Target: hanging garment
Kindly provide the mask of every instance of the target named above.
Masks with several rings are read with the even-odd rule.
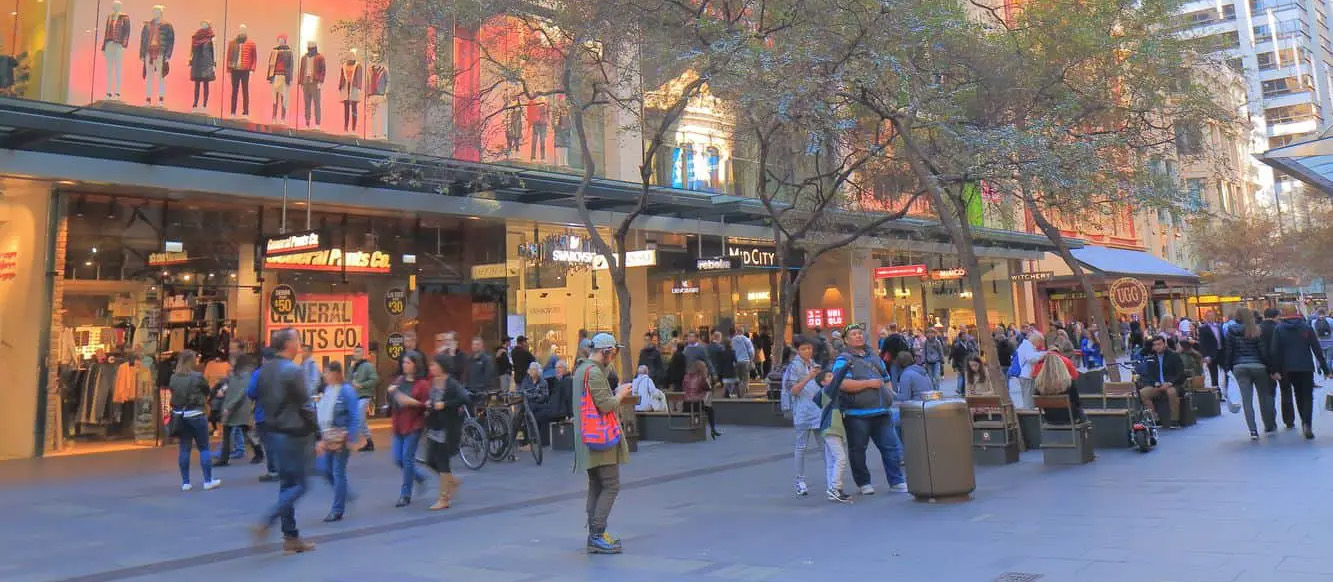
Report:
[[[136,397],[136,386],[137,370],[135,366],[128,362],[119,365],[116,370],[112,400],[116,403],[122,403],[133,401]]]

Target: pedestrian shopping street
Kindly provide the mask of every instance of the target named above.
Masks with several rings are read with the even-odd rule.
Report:
[[[358,498],[341,524],[321,524],[330,499],[329,488],[318,482],[297,510],[303,535],[320,545],[312,554],[284,556],[273,547],[251,548],[246,528],[274,497],[275,485],[256,483],[257,468],[246,463],[218,469],[225,486],[215,491],[179,492],[171,448],[0,463],[0,510],[6,526],[0,530],[0,579],[8,582],[206,580],[464,580],[475,582],[610,580],[661,581],[816,581],[891,576],[896,580],[1091,582],[1312,582],[1333,579],[1333,563],[1327,559],[1333,504],[1319,501],[1333,493],[1333,413],[1320,410],[1315,418],[1316,441],[1306,441],[1294,430],[1250,443],[1240,414],[1201,420],[1196,427],[1167,432],[1154,452],[1099,451],[1097,461],[1084,466],[1045,467],[1038,451],[1027,452],[1017,465],[977,468],[977,491],[969,502],[930,504],[886,492],[877,460],[870,461],[880,492],[847,505],[830,504],[820,494],[800,499],[791,494],[790,431],[726,426],[721,440],[691,444],[645,443],[623,471],[624,488],[611,518],[611,531],[624,539],[626,552],[616,557],[584,554],[584,481],[571,473],[568,453],[550,454],[540,468],[528,457],[460,473],[465,482],[452,510],[427,513],[423,494],[408,509],[394,510],[397,474],[384,450],[353,457],[349,472]],[[808,458],[812,490],[820,490],[822,459]]]

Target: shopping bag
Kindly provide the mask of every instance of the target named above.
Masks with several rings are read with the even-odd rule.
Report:
[[[1222,381],[1224,385],[1224,393],[1230,412],[1234,414],[1239,413],[1242,409],[1242,399],[1239,388],[1238,383],[1232,378],[1230,373],[1226,373],[1222,375]]]

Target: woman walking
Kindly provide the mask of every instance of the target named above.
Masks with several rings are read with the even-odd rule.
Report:
[[[429,510],[440,510],[449,508],[453,497],[462,482],[451,473],[451,458],[458,453],[463,419],[462,409],[470,400],[467,392],[459,382],[451,377],[448,358],[438,354],[429,364],[430,386],[427,402],[427,414],[425,422],[428,451],[426,457],[428,466],[438,473],[439,496]],[[540,380],[541,365],[533,362],[529,369],[538,374]]]
[[[349,493],[348,488],[347,467],[351,450],[359,444],[352,441],[360,438],[364,420],[357,389],[345,380],[342,365],[336,361],[329,361],[324,368],[324,387],[317,403],[317,418],[321,433],[321,438],[318,444],[317,470],[322,474],[334,489],[334,497],[329,514],[324,519],[325,523],[340,521],[343,517]]]
[[[1262,329],[1256,320],[1256,312],[1242,306],[1234,312],[1234,322],[1226,325],[1224,334],[1225,348],[1222,352],[1222,369],[1235,375],[1239,388],[1246,421],[1251,440],[1258,440],[1259,436],[1254,411],[1254,396],[1257,389],[1260,412],[1265,433],[1274,433],[1277,429],[1274,397],[1275,389],[1271,376],[1274,370],[1268,346],[1262,339]]]
[[[388,389],[393,409],[391,413],[393,461],[403,471],[399,498],[394,507],[402,508],[410,504],[413,484],[424,482],[424,477],[415,464],[416,455],[424,426],[425,404],[429,397],[430,383],[425,377],[426,372],[422,354],[414,351],[407,353],[402,362],[403,373]]]
[[[805,477],[805,454],[820,424],[820,408],[813,402],[820,389],[815,379],[821,372],[821,367],[813,362],[814,346],[803,338],[796,339],[797,349],[797,357],[793,358],[783,374],[782,387],[783,409],[790,411],[795,431],[794,461],[795,477],[795,495],[800,496],[808,496],[808,489]],[[831,490],[832,482],[826,484]]]
[[[707,364],[702,360],[694,360],[682,381],[682,385],[687,412],[698,413],[702,407],[702,412],[706,415],[713,440],[722,434],[716,430],[714,411],[711,402],[712,390],[709,381],[709,374]]]
[[[204,481],[203,489],[212,490],[221,485],[221,480],[213,479],[209,438],[209,427],[205,412],[206,404],[211,391],[204,376],[197,369],[199,357],[195,351],[186,349],[179,354],[175,372],[169,381],[170,401],[174,423],[179,427],[172,435],[178,438],[178,461],[183,491],[191,491],[190,470],[191,447],[197,448]]]

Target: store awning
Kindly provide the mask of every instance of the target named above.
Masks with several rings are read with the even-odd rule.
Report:
[[[1196,285],[1200,282],[1199,275],[1146,252],[1090,245],[1082,248],[1070,250],[1075,258],[1086,267],[1103,275],[1131,277],[1143,279],[1159,280]]]
[[[1309,140],[1271,149],[1255,157],[1261,161],[1318,189],[1326,195],[1333,195],[1333,136],[1326,133],[1319,137]]]

